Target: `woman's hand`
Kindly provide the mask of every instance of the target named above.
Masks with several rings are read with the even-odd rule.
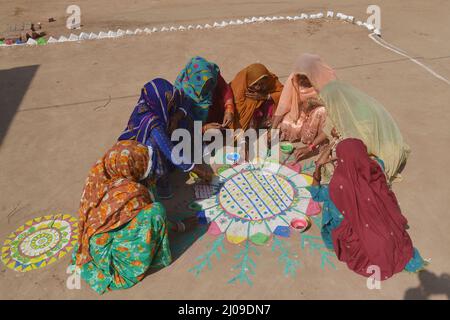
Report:
[[[326,146],[318,158],[315,163],[316,165],[316,167],[320,167],[331,161],[332,161],[331,156],[331,151],[334,145],[334,143],[331,143],[327,146]]]
[[[213,123],[208,123],[203,126],[203,132],[205,132],[210,129],[220,129],[222,128],[222,124],[217,123],[215,122],[211,122]]]
[[[230,127],[234,120],[234,113],[232,112],[226,111],[224,115],[223,124],[222,122],[222,127]]]
[[[256,100],[267,100],[269,98],[269,94],[266,94],[254,91],[246,91],[245,96],[248,98]]]
[[[199,176],[202,180],[209,183],[212,179],[213,172],[211,168],[204,165],[195,164],[192,170],[192,172],[193,172]]]
[[[299,148],[294,151],[294,154],[296,161],[300,161],[303,157],[307,156],[311,151],[309,147],[308,146],[304,146],[304,147]]]

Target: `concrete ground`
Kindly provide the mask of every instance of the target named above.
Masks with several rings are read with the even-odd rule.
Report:
[[[320,257],[299,249],[299,237],[288,239],[292,250],[297,250],[303,264],[294,278],[284,277],[277,255],[265,246],[258,248],[260,255],[254,259],[257,266],[252,285],[226,283],[233,275],[234,256],[242,247],[226,244],[227,254],[219,261],[213,259],[213,267],[196,278],[189,270],[214,238],[208,235],[195,241],[174,238],[173,243],[183,247],[172,265],[149,276],[133,288],[98,296],[83,282],[81,290],[67,290],[66,285],[68,256],[45,268],[21,274],[0,265],[0,298],[7,299],[319,299],[388,299],[421,298],[446,299],[450,293],[449,266],[450,225],[448,215],[450,189],[445,178],[450,152],[449,113],[450,87],[408,60],[375,44],[363,29],[346,23],[318,21],[281,21],[220,29],[170,33],[34,47],[0,48],[0,240],[28,220],[46,214],[65,213],[76,214],[84,181],[90,167],[114,142],[126,123],[143,84],[152,78],[161,76],[173,81],[190,56],[201,55],[217,63],[228,81],[247,64],[258,61],[285,80],[295,59],[303,52],[317,53],[337,70],[339,78],[360,88],[383,103],[397,121],[413,152],[403,174],[404,181],[393,186],[410,226],[409,233],[424,257],[432,259],[427,271],[418,275],[401,273],[382,283],[382,290],[367,290],[365,279],[348,270],[345,265],[334,260],[337,270],[320,268]],[[166,24],[190,24],[264,15],[294,15],[303,12],[312,13],[329,9],[364,18],[367,6],[373,1],[344,0],[336,2],[318,0],[254,1],[160,1],[78,0],[82,13],[82,31],[87,32],[120,28],[124,29]],[[382,16],[383,38],[409,53],[445,77],[450,78],[450,30],[448,26],[450,3],[444,0],[402,0],[396,1],[378,0]],[[63,24],[65,9],[72,1],[5,0],[0,5],[1,28],[28,21],[45,21],[50,17],[56,17],[55,25],[46,29],[56,36],[68,33]],[[172,179],[178,190],[176,199],[167,204],[169,214],[184,212],[192,194],[184,191],[184,177],[178,174]]]

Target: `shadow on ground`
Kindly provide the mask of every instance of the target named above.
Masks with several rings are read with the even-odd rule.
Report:
[[[174,197],[169,200],[163,200],[162,202],[166,208],[168,218],[172,221],[181,221],[188,217],[196,215],[197,210],[189,208],[189,206],[195,199],[193,185],[187,185],[186,182],[189,176],[177,170],[172,173],[170,178],[174,193]],[[182,233],[172,232],[169,233],[170,245],[173,261],[177,260],[183,253],[207,232],[207,226],[203,224],[199,224],[193,229]]]
[[[30,66],[20,67],[8,69],[0,70],[0,111],[1,115],[0,120],[0,145],[2,144],[3,140],[7,133],[10,125],[14,117],[17,112],[21,102],[27,91],[29,86],[39,67],[39,65],[32,65]]]
[[[420,272],[419,271],[418,276],[420,283],[418,287],[409,289],[405,292],[404,299],[409,300],[423,300],[430,299],[432,295],[446,295],[447,299],[450,299],[450,274],[444,273],[439,276],[427,270],[424,270]]]

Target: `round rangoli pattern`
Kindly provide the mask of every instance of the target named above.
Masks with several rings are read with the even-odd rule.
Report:
[[[272,235],[288,237],[292,230],[290,225],[293,220],[305,217],[312,202],[311,195],[307,188],[312,182],[312,177],[297,172],[287,167],[271,161],[263,161],[256,163],[246,163],[231,167],[219,173],[219,180],[214,182],[220,185],[220,192],[207,199],[197,201],[203,210],[198,213],[210,223],[208,233],[215,235],[225,233],[228,241],[232,243],[240,243],[247,239],[256,244],[262,244],[268,241]]]
[[[220,191],[219,198],[222,208],[230,215],[246,220],[257,221],[265,219],[269,219],[287,210],[291,205],[294,199],[295,192],[292,186],[283,176],[260,170],[245,170],[235,175],[226,181]]]
[[[41,268],[54,262],[66,255],[71,250],[77,242],[77,219],[69,215],[56,215],[52,216],[48,216],[36,218],[27,222],[8,236],[3,245],[1,259],[6,266],[16,271],[25,272],[35,269]]]

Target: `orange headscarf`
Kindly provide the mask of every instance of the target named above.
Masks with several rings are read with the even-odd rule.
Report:
[[[234,96],[234,98],[238,115],[237,115],[236,120],[235,129],[240,128],[244,130],[248,129],[251,120],[256,109],[258,109],[265,101],[251,99],[246,97],[245,94],[249,86],[264,77],[264,81],[267,81],[266,86],[267,90],[266,94],[270,94],[273,101],[277,106],[283,86],[278,79],[278,77],[269,71],[263,64],[256,63],[250,65],[239,72],[231,82],[231,86]]]
[[[282,116],[287,115],[290,120],[295,121],[300,117],[299,106],[300,104],[310,98],[317,97],[321,89],[329,82],[336,79],[335,71],[321,60],[320,56],[306,53],[301,56],[294,65],[293,71],[290,75],[285,84],[279,103],[279,105],[275,113],[276,116]],[[311,88],[300,89],[298,85],[295,81],[295,76],[299,74],[306,76],[309,80],[313,87]]]
[[[79,209],[79,229],[78,250],[76,254],[76,263],[78,267],[92,260],[89,251],[89,240],[94,235],[110,231],[119,227],[129,222],[145,207],[152,203],[151,197],[147,188],[138,182],[148,174],[150,163],[149,151],[147,147],[135,141],[125,140],[116,143],[91,169],[84,188]]]

